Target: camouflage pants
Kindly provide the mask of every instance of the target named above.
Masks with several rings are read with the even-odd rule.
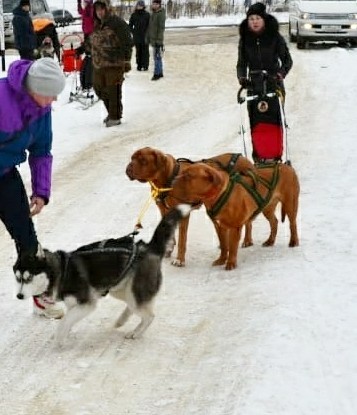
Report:
[[[98,69],[94,68],[93,75],[93,87],[96,94],[103,102],[108,112],[109,119],[117,120],[122,118],[123,107],[122,102],[122,86],[124,79],[124,73],[122,69],[118,68],[102,68]]]

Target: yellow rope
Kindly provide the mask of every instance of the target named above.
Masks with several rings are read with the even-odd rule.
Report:
[[[158,188],[153,182],[149,181],[149,183],[151,187],[151,191],[149,196],[139,214],[137,223],[135,226],[135,230],[142,228],[142,227],[141,223],[144,215],[148,209],[150,205],[152,200],[156,200],[161,193],[170,191],[173,188]]]

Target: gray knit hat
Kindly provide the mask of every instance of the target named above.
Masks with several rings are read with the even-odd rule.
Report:
[[[58,96],[63,90],[65,86],[65,77],[61,68],[57,62],[55,62],[53,58],[45,57],[34,61],[29,70],[26,79],[26,85],[27,89],[33,92],[46,97],[51,97]]]

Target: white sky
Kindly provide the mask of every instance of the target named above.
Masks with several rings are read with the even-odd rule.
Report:
[[[280,224],[276,245],[272,248],[260,247],[269,232],[266,221],[260,216],[253,225],[254,247],[239,250],[238,269],[228,272],[210,265],[218,254],[214,230],[203,209],[192,214],[188,240],[187,266],[177,269],[164,260],[164,285],[158,298],[155,321],[140,340],[124,340],[124,333],[138,321],[130,321],[120,330],[111,328],[124,305],[108,297],[101,301],[97,310],[73,329],[63,350],[55,350],[52,337],[59,322],[33,317],[28,302],[19,302],[14,295],[14,279],[11,270],[15,257],[12,241],[0,227],[0,351],[0,414],[13,415],[43,414],[50,415],[187,415],[353,415],[357,414],[356,253],[357,229],[355,215],[357,201],[356,178],[356,135],[357,51],[331,47],[300,51],[290,45],[294,66],[286,81],[289,151],[301,183],[299,218],[300,248],[288,249],[288,224]],[[155,83],[150,81],[151,73],[133,71],[128,74],[124,89],[124,123],[108,130],[102,124],[105,113],[100,102],[84,112],[77,103],[68,103],[72,79],[68,78],[66,88],[53,110],[54,156],[53,194],[50,203],[36,221],[39,238],[46,248],[72,250],[84,243],[108,237],[119,237],[130,232],[149,193],[148,185],[129,181],[125,174],[125,166],[136,149],[149,145],[179,157],[198,159],[230,151],[243,152],[242,138],[238,134],[241,113],[236,102],[237,82],[235,76],[237,45],[233,42],[227,45],[166,46],[164,61],[165,78]],[[143,221],[142,239],[149,238],[159,219],[156,207],[152,204]],[[28,185],[28,170],[23,166],[22,171]]]

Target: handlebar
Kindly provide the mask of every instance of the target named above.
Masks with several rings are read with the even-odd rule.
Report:
[[[243,97],[242,98],[242,93],[245,88],[241,87],[240,88],[237,94],[237,102],[240,104],[244,103],[246,101],[252,101],[258,99],[263,99],[264,97],[268,97],[270,98],[275,96],[278,94],[275,92],[267,93],[263,95],[256,94],[254,95],[250,95]]]

